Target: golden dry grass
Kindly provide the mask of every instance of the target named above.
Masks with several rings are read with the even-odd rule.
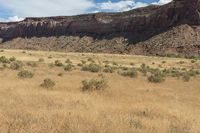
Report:
[[[14,56],[19,60],[24,62],[29,61],[38,61],[39,58],[44,58],[44,62],[38,62],[38,66],[34,68],[26,66],[26,68],[34,73],[34,77],[30,79],[20,79],[17,75],[18,71],[14,70],[6,69],[0,72],[0,133],[200,133],[200,77],[192,78],[190,82],[184,82],[180,79],[168,77],[165,82],[159,84],[149,83],[145,77],[140,75],[136,78],[123,77],[116,73],[110,74],[104,74],[108,82],[109,87],[103,91],[91,92],[82,92],[80,88],[82,80],[98,77],[99,73],[83,72],[79,70],[74,70],[66,73],[62,68],[56,67],[51,68],[47,65],[58,59],[64,62],[66,59],[70,59],[74,64],[80,63],[80,60],[86,60],[90,57],[97,62],[101,63],[106,60],[110,61],[114,61],[123,66],[130,66],[131,61],[137,68],[143,63],[156,68],[160,63],[164,67],[191,68],[200,69],[200,62],[191,63],[191,60],[183,59],[148,57],[140,56],[118,55],[94,54],[62,53],[52,52],[28,51],[25,53],[19,50],[6,50],[0,53],[0,56],[10,57]],[[56,82],[56,86],[52,89],[46,89],[39,86],[45,78],[51,78]],[[58,73],[63,73],[63,76],[57,76]],[[180,64],[179,61],[183,61],[186,63]],[[167,61],[163,65],[162,61]],[[48,59],[51,54],[52,58]]]

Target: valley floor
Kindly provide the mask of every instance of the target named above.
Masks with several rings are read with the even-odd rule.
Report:
[[[194,61],[187,59],[183,59],[159,57],[132,56],[128,55],[93,54],[71,53],[45,52],[35,51],[7,50],[1,50],[0,55],[7,58],[14,57],[25,64],[28,62],[35,62],[37,66],[32,67],[26,64],[23,69],[30,71],[35,75],[31,78],[19,78],[18,74],[20,70],[14,70],[4,66],[0,72],[0,133],[90,133],[200,133],[200,76],[192,77],[187,83],[180,78],[167,76],[164,82],[158,83],[149,82],[147,77],[138,71],[137,77],[129,77],[120,75],[117,71],[112,73],[106,73],[101,71],[96,73],[85,71],[81,71],[81,60],[87,62],[93,61],[102,66],[109,63],[116,66],[131,67],[140,68],[143,63],[153,68],[167,69],[172,67],[176,68],[200,70],[200,60]],[[100,77],[103,75],[107,81],[107,86],[104,90],[90,91],[82,91],[82,81]],[[70,71],[66,71],[61,67],[53,66],[56,59],[64,64],[68,58],[76,68]],[[50,89],[39,86],[47,77],[55,81],[55,86]]]

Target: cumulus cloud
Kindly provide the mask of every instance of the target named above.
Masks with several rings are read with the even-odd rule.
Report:
[[[148,4],[140,2],[136,2],[133,0],[122,0],[124,1],[115,2],[107,1],[109,2],[98,3],[97,5],[97,9],[105,11],[125,11],[135,8],[147,6]]]

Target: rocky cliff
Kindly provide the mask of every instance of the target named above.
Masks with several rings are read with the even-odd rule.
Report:
[[[175,34],[181,34],[177,40],[177,42],[173,42],[173,46],[167,44],[159,46],[159,49],[164,49],[163,52],[168,51],[164,48],[168,46],[171,51],[179,52],[185,54],[184,50],[177,50],[175,46],[180,47],[181,38],[185,37],[184,33],[176,32],[176,29],[172,28],[182,26],[177,30],[183,29],[187,30],[191,28],[192,33],[187,33],[195,35],[188,40],[187,37],[181,47],[185,48],[185,45],[190,45],[192,50],[188,53],[191,55],[200,55],[200,45],[196,42],[200,41],[198,37],[199,30],[197,30],[200,23],[200,0],[175,0],[170,3],[162,6],[157,6],[153,5],[146,7],[120,13],[101,13],[81,15],[76,16],[60,17],[32,18],[26,18],[24,21],[11,23],[0,23],[0,36],[4,43],[0,47],[9,48],[24,48],[25,46],[37,50],[41,47],[45,47],[43,43],[44,42],[48,44],[50,42],[57,47],[47,46],[49,48],[41,48],[45,50],[57,50],[66,51],[97,52],[120,53],[143,54],[159,54],[161,50],[155,51],[155,47],[152,43],[153,39],[160,34],[168,34],[167,31],[175,31]],[[17,39],[19,44],[17,45],[14,43],[19,36],[22,39]],[[160,43],[162,39],[155,41],[155,44]],[[78,40],[75,45],[73,40],[77,39],[78,36]],[[87,37],[85,44],[79,43],[84,41]],[[172,38],[168,38],[168,43],[169,43]],[[82,44],[75,49],[78,44]],[[58,40],[55,42],[55,36]],[[89,46],[84,47],[87,43]],[[114,42],[118,42],[118,44],[114,44]],[[77,50],[77,48],[81,48],[81,50]],[[100,45],[101,50],[98,50]],[[31,41],[26,38],[32,39]],[[65,39],[63,41],[63,35]],[[10,41],[14,39],[14,42]],[[94,49],[98,46],[98,49]],[[119,48],[114,48],[119,46]],[[74,46],[70,45],[74,44]]]

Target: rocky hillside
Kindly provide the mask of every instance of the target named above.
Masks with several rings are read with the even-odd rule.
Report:
[[[0,48],[34,49],[35,50],[47,50],[79,52],[93,52],[116,53],[138,54],[149,55],[158,55],[171,53],[175,54],[192,55],[200,55],[200,35],[199,37],[200,29],[200,0],[175,0],[172,2],[162,6],[150,6],[120,13],[102,13],[82,15],[77,16],[61,17],[35,18],[26,18],[24,21],[11,23],[0,23],[0,37],[1,39]]]

